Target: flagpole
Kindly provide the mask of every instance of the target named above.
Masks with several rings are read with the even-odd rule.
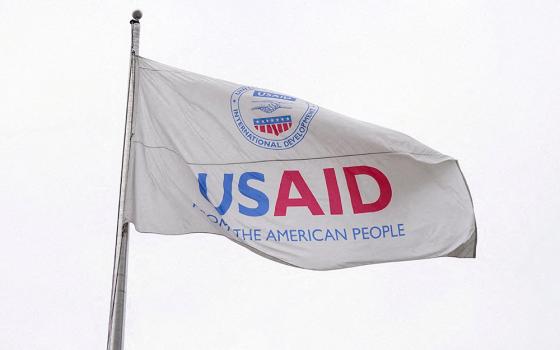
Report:
[[[107,350],[123,350],[126,291],[128,248],[128,222],[124,222],[124,208],[130,152],[133,112],[135,92],[135,84],[136,58],[139,52],[139,42],[141,11],[135,10],[132,14],[133,19],[130,21],[131,27],[131,45],[127,105],[122,160],[118,213],[112,288],[110,313],[107,346]]]

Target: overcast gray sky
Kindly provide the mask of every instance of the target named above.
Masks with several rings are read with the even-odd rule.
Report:
[[[126,349],[560,349],[560,299],[558,214],[560,210],[560,3],[556,1],[202,1],[0,1],[0,224],[0,349],[103,349],[106,343],[128,69],[130,12],[137,7],[143,10],[140,52],[143,56],[187,70],[235,82],[287,92],[346,115],[405,132],[441,152],[458,158],[472,191],[479,231],[478,258],[473,261],[447,258],[367,266],[331,272],[306,271],[271,262],[219,236],[200,234],[172,237],[131,233],[126,332]]]

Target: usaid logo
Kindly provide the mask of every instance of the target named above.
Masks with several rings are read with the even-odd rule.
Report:
[[[349,208],[343,208],[341,190],[344,186],[339,185],[335,168],[323,168],[323,173],[328,201],[314,194],[299,170],[284,170],[279,183],[271,186],[267,183],[264,187],[272,189],[276,193],[273,216],[287,216],[287,208],[292,207],[306,207],[312,215],[341,215],[349,211]],[[392,187],[386,175],[378,169],[370,166],[362,165],[342,168],[352,208],[354,214],[372,213],[380,211],[387,207],[391,201],[392,195]],[[256,207],[248,207],[239,202],[238,207],[239,213],[248,216],[262,216],[267,214],[271,205],[269,196],[255,186],[255,182],[265,183],[265,174],[260,172],[245,172],[239,175],[238,186],[238,191],[241,196],[256,202]],[[232,172],[223,174],[223,183],[222,198],[218,207],[213,204],[220,215],[225,215],[231,207],[235,194],[233,182],[236,175]],[[364,202],[362,190],[358,181],[358,177],[368,178],[375,183],[379,189],[378,198],[372,202]],[[209,202],[207,179],[209,173],[198,173],[198,180],[199,190],[203,197]]]
[[[235,123],[242,135],[250,142],[262,148],[279,150],[292,148],[304,138],[308,130],[309,126],[319,107],[300,99],[270,91],[243,86],[239,88],[232,93],[230,102],[232,115]]]

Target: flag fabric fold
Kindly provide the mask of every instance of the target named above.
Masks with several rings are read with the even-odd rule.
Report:
[[[125,220],[134,224],[137,231],[172,235],[202,232],[222,235],[267,258],[301,268],[324,270],[376,263],[448,256],[475,257],[476,226],[470,193],[456,160],[440,153],[401,133],[349,118],[288,94],[224,81],[192,73],[138,57],[128,183],[125,200]]]

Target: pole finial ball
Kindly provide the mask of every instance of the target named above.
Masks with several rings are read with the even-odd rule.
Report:
[[[132,14],[133,19],[138,20],[140,20],[141,19],[143,14],[142,13],[139,9],[135,10],[134,10]]]

